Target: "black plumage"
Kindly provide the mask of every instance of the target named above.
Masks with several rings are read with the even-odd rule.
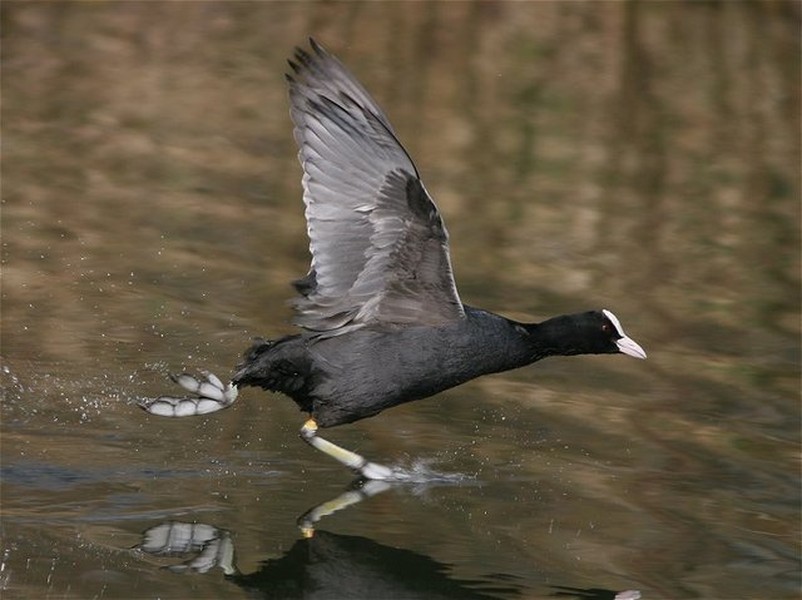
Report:
[[[310,52],[297,49],[288,76],[290,107],[303,175],[303,196],[312,259],[308,274],[296,282],[295,321],[302,333],[255,343],[246,353],[228,388],[212,375],[203,382],[185,374],[177,380],[199,398],[163,398],[142,404],[151,413],[172,416],[207,413],[233,404],[239,387],[254,386],[285,394],[312,416],[302,430],[303,439],[367,476],[387,477],[389,470],[365,468],[364,458],[316,437],[317,427],[330,427],[368,417],[402,403],[425,398],[479,376],[520,367],[553,355],[621,353],[645,359],[645,351],[625,334],[618,319],[606,309],[556,317],[541,323],[520,323],[461,303],[452,272],[446,228],[411,159],[399,142],[384,112],[343,64],[312,40]]]

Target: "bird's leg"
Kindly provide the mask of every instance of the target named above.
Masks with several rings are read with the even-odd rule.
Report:
[[[335,444],[317,435],[318,426],[314,419],[310,418],[304,424],[300,431],[301,438],[310,445],[338,461],[362,477],[373,480],[389,480],[394,478],[393,470],[383,465],[367,461],[363,456]]]
[[[315,531],[315,524],[323,518],[389,489],[394,485],[390,482],[375,480],[366,480],[359,478],[352,483],[349,489],[333,499],[315,506],[298,518],[297,523],[304,538],[312,538]]]

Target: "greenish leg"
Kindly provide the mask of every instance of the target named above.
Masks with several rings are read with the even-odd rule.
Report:
[[[359,475],[371,480],[390,480],[394,478],[393,470],[381,464],[370,462],[362,456],[335,444],[317,435],[318,426],[314,419],[310,418],[304,424],[300,431],[301,438],[313,447],[333,458]]]

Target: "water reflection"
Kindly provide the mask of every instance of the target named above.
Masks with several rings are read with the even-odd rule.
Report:
[[[232,532],[196,522],[168,521],[150,528],[144,532],[136,550],[155,557],[189,557],[181,563],[164,567],[175,573],[191,572],[204,574],[216,568],[222,569],[227,580],[248,592],[248,597],[289,600],[295,598],[348,598],[353,600],[400,599],[446,599],[484,600],[517,597],[522,594],[522,587],[513,577],[502,574],[489,575],[472,580],[462,580],[452,576],[452,567],[424,554],[406,549],[384,545],[366,537],[337,534],[319,530],[296,541],[283,556],[263,561],[256,572],[241,573],[236,565]],[[573,598],[589,600],[638,600],[641,594],[634,590],[619,592],[597,588],[554,586],[554,597]]]
[[[193,580],[146,568],[127,553],[145,529],[168,519],[206,522],[235,531],[240,565],[250,574],[269,554],[289,551],[271,539],[295,541],[298,508],[338,495],[346,475],[297,441],[298,411],[270,395],[247,394],[220,419],[154,424],[133,407],[134,398],[162,393],[165,380],[148,372],[204,367],[222,375],[254,335],[281,335],[288,318],[286,282],[303,275],[308,263],[297,166],[282,76],[288,51],[312,34],[345,58],[377,96],[419,164],[452,232],[452,260],[464,300],[522,319],[610,304],[654,352],[646,368],[607,361],[554,362],[480,381],[337,432],[337,440],[372,457],[433,457],[459,472],[480,472],[484,487],[435,488],[430,502],[390,491],[322,520],[324,529],[429,556],[453,566],[460,582],[507,572],[533,597],[557,593],[556,583],[584,590],[638,588],[649,598],[791,598],[800,590],[800,250],[800,7],[792,2],[158,3],[42,3],[0,2],[3,52],[2,345],[2,546],[0,584],[10,597],[246,597],[211,574]]]
[[[165,522],[143,532],[143,542],[135,549],[154,556],[177,556],[187,554],[198,554],[181,564],[167,567],[174,572],[192,571],[203,574],[214,568],[222,569],[227,579],[248,592],[249,596],[270,599],[315,598],[384,599],[436,599],[441,598],[484,599],[517,596],[520,588],[503,576],[490,576],[483,580],[465,581],[451,577],[449,566],[423,554],[406,549],[386,546],[368,538],[317,531],[315,535],[298,539],[282,557],[264,561],[256,572],[240,573],[234,561],[234,550],[231,532],[201,524],[180,522]]]
[[[304,536],[309,537],[313,536],[316,524],[323,518],[363,501],[371,497],[384,492],[397,485],[387,481],[367,480],[363,478],[357,478],[343,493],[331,500],[317,505],[307,511],[298,518],[298,525]]]

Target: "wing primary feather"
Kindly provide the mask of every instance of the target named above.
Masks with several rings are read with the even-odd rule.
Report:
[[[304,171],[303,186],[312,263],[306,276],[293,283],[299,295],[295,300],[296,324],[320,335],[336,335],[369,325],[436,325],[465,317],[453,279],[446,232],[439,211],[423,186],[416,166],[398,139],[384,112],[347,68],[314,39],[309,38],[310,51],[298,47],[288,62],[291,72],[286,75],[299,158]]]

